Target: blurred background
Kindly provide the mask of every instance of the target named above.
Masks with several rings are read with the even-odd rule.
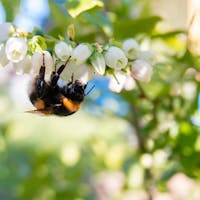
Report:
[[[76,36],[75,40],[79,42],[98,42],[105,45],[111,38],[120,41],[126,38],[135,38],[139,43],[142,50],[152,50],[156,57],[153,77],[150,83],[137,85],[132,81],[119,93],[113,93],[108,88],[108,79],[98,77],[91,81],[96,87],[87,97],[81,110],[70,117],[45,117],[24,112],[31,107],[27,97],[27,86],[29,78],[27,75],[14,75],[9,70],[0,68],[0,199],[5,200],[96,200],[200,200],[200,129],[200,83],[200,67],[199,50],[200,20],[195,21],[195,17],[199,12],[200,4],[198,0],[113,0],[107,1],[73,0],[0,0],[0,23],[7,21],[34,33],[39,31],[56,37],[66,35],[66,29],[69,24],[75,24]]]

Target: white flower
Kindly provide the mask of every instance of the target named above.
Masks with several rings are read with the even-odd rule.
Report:
[[[94,69],[91,65],[85,64],[84,64],[78,68],[74,74],[74,78],[75,80],[77,79],[82,81],[82,82],[86,84],[87,82],[93,78],[95,74],[95,70]]]
[[[23,60],[17,63],[14,63],[14,69],[16,70],[17,74],[22,74],[29,73],[32,65],[31,56],[27,55]]]
[[[40,68],[43,64],[43,53],[44,55],[44,64],[46,68],[45,74],[50,74],[52,72],[53,64],[53,60],[51,55],[48,51],[45,51],[41,52],[37,52],[33,54],[32,59],[32,73],[37,74],[39,73]]]
[[[72,48],[72,47],[63,41],[61,41],[55,45],[55,52],[58,58],[62,61],[66,61],[69,57],[71,54],[73,49]]]
[[[153,71],[153,69],[149,63],[144,60],[139,60],[139,59],[137,60],[132,63],[131,70],[132,75],[134,78],[144,82],[149,82],[151,78]]]
[[[121,91],[123,88],[125,84],[127,76],[126,78],[126,75],[118,72],[115,72],[115,77],[113,76],[110,77],[109,85],[109,89],[111,89],[113,91],[118,93],[121,92]]]
[[[0,46],[0,67],[3,67],[7,65],[9,61],[7,58],[5,50],[5,47],[2,43]]]
[[[125,90],[128,91],[133,90],[136,86],[135,80],[131,77],[132,76],[127,75],[126,80],[124,87]]]
[[[136,59],[138,55],[139,47],[138,42],[137,44],[136,40],[132,39],[128,39],[124,41],[122,45],[122,47],[126,55],[129,59]]]
[[[73,50],[72,55],[70,61],[74,63],[76,65],[80,65],[84,63],[91,55],[92,54],[92,50],[90,46],[86,44],[80,44]]]
[[[74,73],[77,69],[78,68],[75,64],[68,62],[63,71],[60,75],[61,79],[65,81],[70,81],[71,79],[72,74],[74,74]],[[66,63],[63,61],[58,63],[57,62],[56,67],[57,69],[62,65]]]
[[[2,23],[4,24],[0,24],[0,43],[3,42],[8,39],[9,35],[13,30],[13,27],[11,23]]]
[[[5,49],[8,60],[12,61],[12,62],[16,63],[22,60],[25,56],[27,52],[28,48],[27,44],[24,38],[18,37],[11,37],[11,39],[10,37],[6,43]]]
[[[98,74],[103,75],[105,72],[106,65],[105,64],[105,60],[102,54],[98,53],[96,53],[92,59],[91,57],[91,63],[94,68]]]
[[[128,60],[124,53],[120,48],[114,46],[110,46],[108,50],[105,55],[105,59],[106,65],[107,65],[111,68],[112,68],[116,70],[120,70],[127,66]]]
[[[83,64],[78,66],[69,64],[70,65],[67,65],[63,72],[61,74],[61,78],[66,81],[71,81],[72,74],[75,81],[76,80],[80,80],[84,83],[86,83],[90,80],[92,79],[95,74],[95,72],[94,68],[90,65],[86,64]]]

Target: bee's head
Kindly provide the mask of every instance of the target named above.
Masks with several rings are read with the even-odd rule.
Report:
[[[70,98],[74,101],[81,102],[84,100],[85,94],[85,90],[87,86],[87,84],[83,84],[80,80],[75,80],[75,81],[71,86],[69,90],[69,94]]]

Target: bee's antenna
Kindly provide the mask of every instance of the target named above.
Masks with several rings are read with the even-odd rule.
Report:
[[[43,66],[45,66],[45,63],[44,58],[45,54],[43,53],[42,52],[43,60]]]
[[[93,85],[90,89],[85,95],[86,97],[95,87],[95,85]],[[87,85],[86,84],[86,86],[87,86]]]

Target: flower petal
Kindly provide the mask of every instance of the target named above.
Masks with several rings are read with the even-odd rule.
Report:
[[[119,72],[116,72],[115,75],[115,77],[113,76],[110,77],[109,86],[109,88],[113,91],[118,93],[121,92],[121,91],[123,88],[125,84],[127,76],[126,78],[126,75]]]
[[[17,63],[13,63],[14,69],[16,70],[17,74],[22,74],[29,73],[32,65],[31,58],[31,56],[27,55],[23,60]]]
[[[107,65],[112,68],[116,70],[120,70],[126,67],[126,66],[128,62],[128,60],[124,53],[120,48],[114,46],[110,46],[108,50],[105,55],[105,59],[106,65]]]
[[[40,67],[43,65],[43,53],[44,55],[44,62],[46,69],[45,74],[49,74],[48,75],[52,72],[53,64],[53,60],[51,55],[48,51],[44,51],[40,53],[38,52],[34,53],[32,57],[32,73],[36,74],[40,73],[39,72]]]
[[[122,47],[126,55],[129,59],[136,59],[138,55],[139,47],[138,42],[137,44],[136,40],[132,39],[128,39],[124,41],[122,45]]]
[[[8,60],[12,61],[12,62],[16,63],[22,60],[25,56],[27,52],[28,48],[27,43],[24,38],[18,37],[11,37],[11,39],[10,37],[6,43],[5,49]]]
[[[5,50],[5,47],[2,43],[0,46],[0,67],[3,67],[7,65],[9,61],[7,58]]]
[[[98,53],[98,55],[95,55],[93,59],[91,59],[91,63],[94,68],[98,74],[103,75],[105,72],[106,65],[105,64],[105,60],[102,54]]]
[[[3,42],[8,39],[9,35],[13,30],[13,27],[11,23],[4,23],[0,24],[0,31],[1,29],[0,34],[0,43]]]
[[[85,44],[80,44],[73,50],[72,55],[70,60],[72,60],[70,61],[77,65],[81,65],[82,64],[91,56],[92,52],[92,50],[89,45]]]
[[[144,60],[139,60],[139,59],[137,60],[132,63],[131,70],[132,75],[134,78],[144,82],[149,82],[153,73],[153,69],[149,63]]]
[[[55,52],[58,58],[63,61],[66,61],[72,53],[72,49],[73,51],[72,47],[63,41],[61,41],[55,45]]]

